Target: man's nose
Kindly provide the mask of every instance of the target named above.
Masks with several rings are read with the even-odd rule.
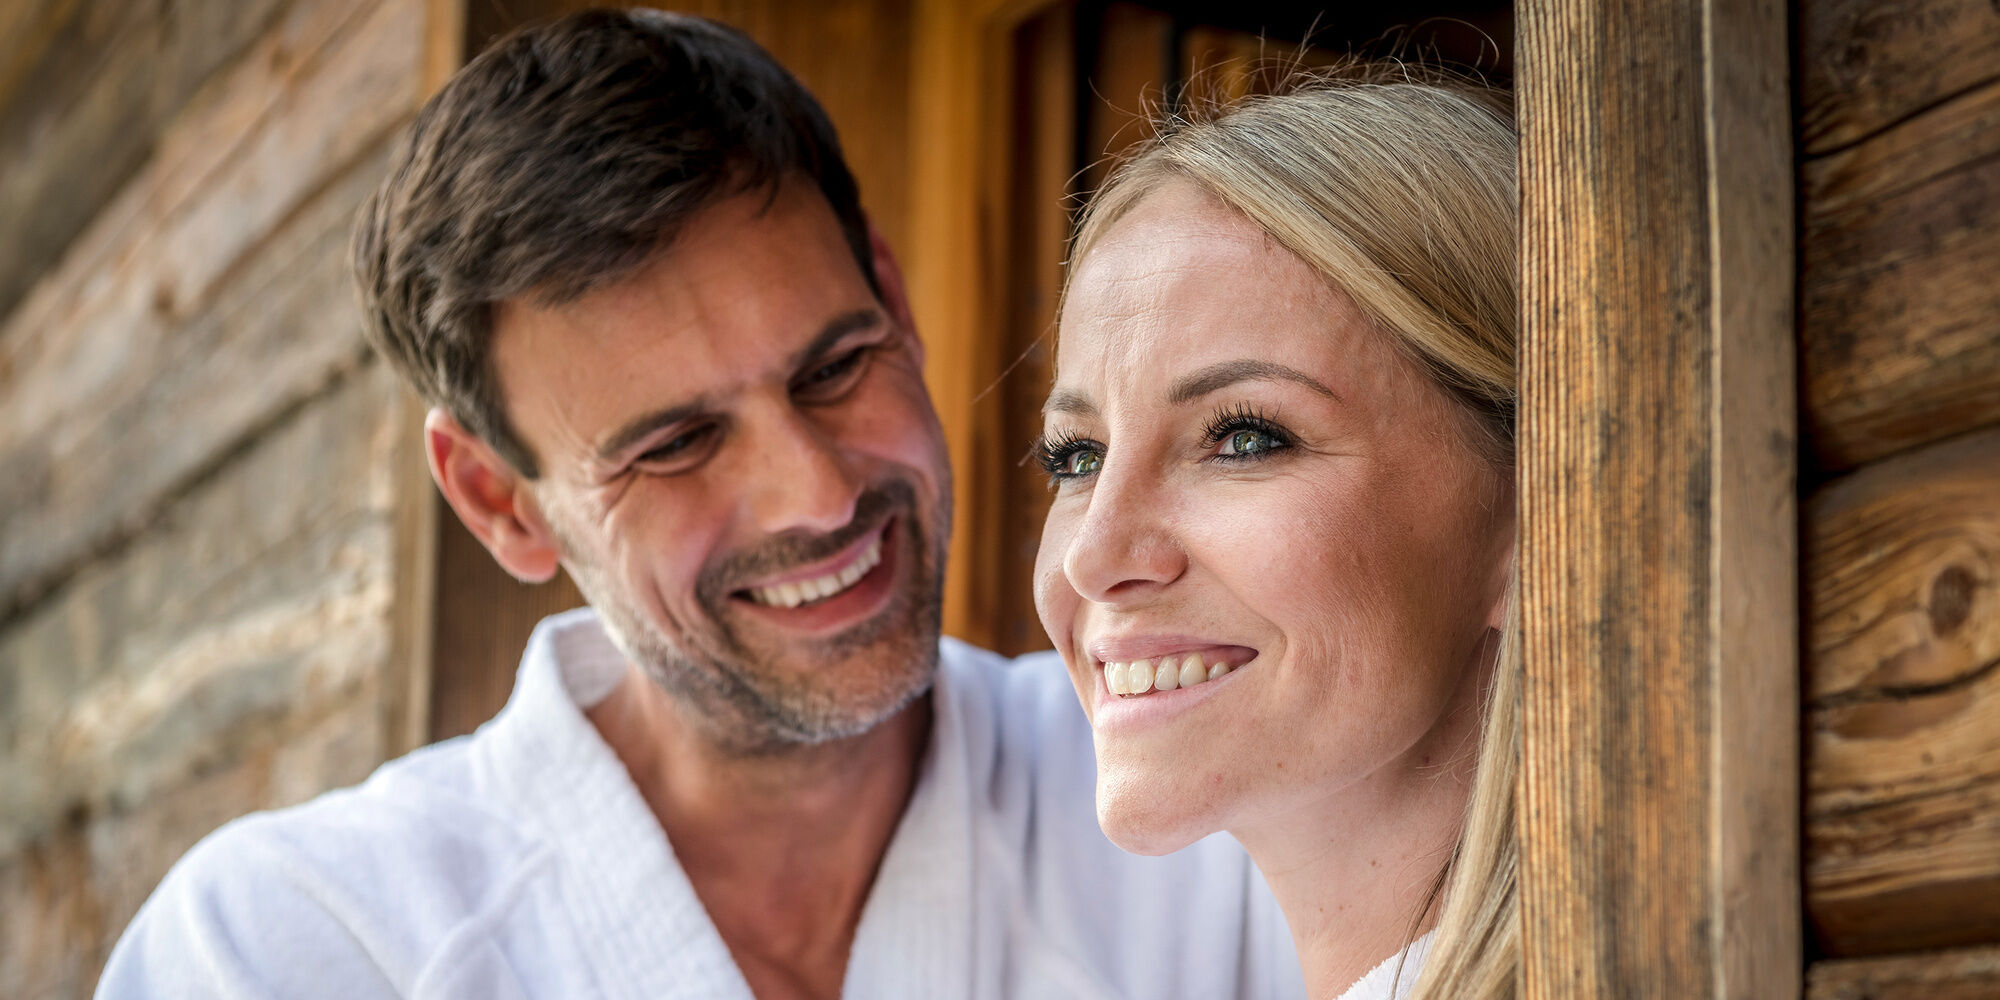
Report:
[[[1078,595],[1096,603],[1119,604],[1142,600],[1178,578],[1186,570],[1186,557],[1173,532],[1159,483],[1115,469],[1108,460],[1092,487],[1087,510],[1071,538],[1063,559],[1063,571]]]
[[[750,450],[745,499],[749,517],[760,533],[773,534],[795,531],[822,535],[848,525],[854,517],[862,481],[829,433],[796,409],[788,409],[769,422],[756,436],[757,444]]]

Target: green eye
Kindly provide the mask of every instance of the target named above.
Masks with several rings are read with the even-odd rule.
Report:
[[[1094,451],[1080,451],[1072,454],[1067,473],[1073,475],[1090,475],[1100,471],[1103,461],[1103,457],[1101,453]]]
[[[1245,429],[1233,432],[1224,440],[1220,455],[1243,455],[1260,453],[1272,450],[1274,443],[1271,436],[1265,432]]]

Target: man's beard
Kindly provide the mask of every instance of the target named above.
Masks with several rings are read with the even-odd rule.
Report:
[[[640,610],[642,604],[564,539],[568,565],[580,591],[601,616],[612,642],[677,702],[683,716],[701,726],[716,748],[738,754],[768,754],[860,735],[893,716],[929,689],[936,670],[941,622],[943,546],[949,535],[950,506],[947,496],[928,520],[919,516],[917,492],[907,480],[894,479],[870,487],[859,497],[849,525],[826,536],[779,535],[751,550],[723,555],[701,568],[694,591],[701,622],[682,621],[661,602],[669,620],[664,630]],[[884,526],[897,537],[884,541],[894,549],[899,588],[877,615],[823,641],[788,639],[761,651],[754,640],[774,633],[742,618],[733,595],[745,583],[830,557]]]

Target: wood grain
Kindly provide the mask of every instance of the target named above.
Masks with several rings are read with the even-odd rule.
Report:
[[[0,219],[7,219],[8,237],[0,242],[0,315],[9,311],[119,189],[141,169],[164,130],[210,76],[265,31],[284,0],[155,4],[102,0],[14,0],[0,16],[0,147],[7,151],[7,168],[0,171]]]
[[[1808,506],[1804,552],[1808,645],[1805,868],[1807,910],[1821,949],[1831,955],[1875,954],[2000,940],[2000,430],[1992,428],[1870,466],[1821,490]]]
[[[1811,449],[1821,467],[1838,471],[2000,420],[2000,283],[1991,279],[2000,254],[2000,79],[1950,100],[1861,143],[1802,164],[1801,286],[1803,406]],[[2000,67],[2000,41],[1990,56]]]
[[[0,536],[0,621],[42,597],[94,555],[122,545],[233,448],[361,350],[342,248],[357,197],[356,170],[382,148],[389,131],[415,108],[424,11],[407,3],[352,4],[319,0],[301,5],[176,123],[143,173],[95,221],[66,258],[0,326],[0,509],[9,510],[9,530]]]
[[[1783,5],[1775,3],[1621,4],[1532,0],[1519,8],[1517,65],[1523,149],[1521,552],[1526,670],[1521,798],[1523,987],[1525,997],[1764,997],[1797,995],[1801,972],[1795,854],[1796,658],[1791,325],[1792,203]]]
[[[72,811],[101,815],[140,807],[210,769],[237,759],[252,741],[275,741],[336,704],[366,703],[374,720],[353,732],[345,774],[351,777],[384,760],[395,739],[379,727],[393,648],[394,510],[400,490],[395,431],[404,417],[394,376],[381,365],[363,364],[258,438],[233,462],[178,502],[159,527],[81,575],[56,598],[0,633],[0,674],[10,690],[0,712],[0,857],[61,825]],[[286,799],[293,802],[327,788],[302,775]]]
[[[1864,959],[1828,960],[1813,963],[1807,970],[1807,1000],[1989,1000],[2000,995],[2000,947],[1980,948]]]
[[[2000,8],[1990,0],[1807,0],[1796,4],[1799,61],[1796,72],[1801,153],[1808,158],[1851,145],[1981,85],[2000,79]]]
[[[911,249],[906,268],[913,308],[927,332],[926,380],[939,413],[955,468],[979,470],[982,450],[995,445],[997,401],[986,393],[994,373],[990,361],[995,344],[1003,342],[1000,268],[1006,260],[1003,235],[1009,209],[1002,160],[1008,156],[1009,128],[1005,99],[1011,67],[1007,59],[1013,30],[1044,0],[985,0],[971,4],[948,0],[916,0],[909,128],[928,140],[910,150]],[[978,509],[996,495],[981,489],[992,482],[962,483],[955,494],[955,523],[945,587],[945,632],[991,649],[1000,638],[988,561],[1003,540],[976,527],[992,512]]]

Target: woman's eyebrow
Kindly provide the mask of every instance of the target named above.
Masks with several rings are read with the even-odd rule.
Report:
[[[1075,391],[1063,389],[1053,390],[1042,408],[1044,414],[1057,413],[1065,413],[1086,416],[1092,416],[1098,412],[1094,404],[1084,395]]]
[[[1278,363],[1254,359],[1237,359],[1212,364],[1175,380],[1168,390],[1167,400],[1174,405],[1184,404],[1238,382],[1257,380],[1283,380],[1296,382],[1338,403],[1339,396],[1324,384],[1301,371]]]

